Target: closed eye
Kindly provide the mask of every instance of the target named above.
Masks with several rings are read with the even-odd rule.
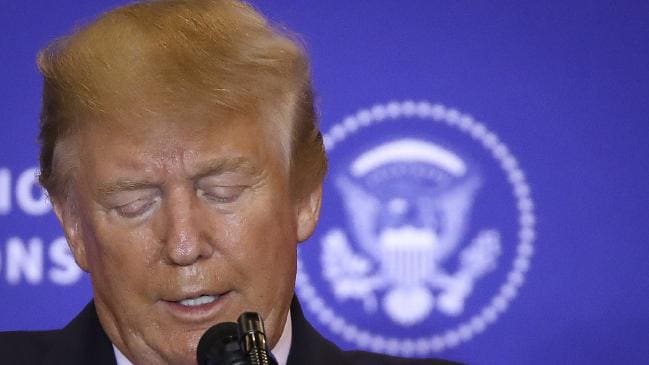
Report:
[[[208,201],[220,204],[226,204],[235,202],[242,194],[247,187],[245,186],[235,185],[233,186],[211,186],[200,189],[198,189],[198,195],[208,200]]]
[[[158,200],[159,199],[155,199],[148,198],[146,199],[138,199],[123,205],[115,206],[117,207],[112,208],[117,214],[125,218],[136,218],[144,215],[151,210]]]

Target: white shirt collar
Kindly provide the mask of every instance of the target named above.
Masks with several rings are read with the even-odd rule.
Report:
[[[271,351],[278,363],[278,365],[286,365],[291,345],[292,339],[292,325],[291,316],[289,311],[286,322],[279,340],[276,345]],[[128,358],[125,357],[117,347],[113,344],[113,348],[117,364],[118,365],[133,365]]]
[[[128,358],[125,357],[117,347],[113,344],[113,348],[116,360],[117,365],[133,365]]]
[[[279,340],[275,346],[271,351],[273,355],[277,361],[278,365],[286,365],[290,350],[292,341],[292,323],[290,309],[289,311],[286,322]]]

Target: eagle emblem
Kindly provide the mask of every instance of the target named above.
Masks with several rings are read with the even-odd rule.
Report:
[[[395,323],[404,327],[415,325],[435,313],[446,316],[457,316],[463,313],[465,303],[477,281],[496,267],[501,250],[500,234],[495,228],[480,229],[476,236],[467,238],[466,230],[474,198],[481,186],[482,179],[478,171],[448,148],[427,140],[402,138],[383,143],[363,153],[352,162],[347,170],[334,177],[335,186],[342,200],[348,224],[347,229],[335,227],[326,232],[321,239],[322,249],[320,258],[323,277],[329,284],[337,301],[358,301],[368,314],[381,310]]]

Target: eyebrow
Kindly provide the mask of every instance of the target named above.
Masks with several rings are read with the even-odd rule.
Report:
[[[195,174],[191,177],[194,181],[204,177],[209,176],[217,175],[229,172],[242,173],[254,178],[262,174],[262,169],[261,169],[247,159],[239,157],[241,158],[236,158],[218,159],[199,164]]]
[[[150,182],[144,181],[139,181],[128,179],[118,179],[117,181],[104,184],[100,185],[98,189],[99,194],[104,195],[111,195],[119,192],[126,191],[133,191],[137,190],[154,188],[154,184]]]

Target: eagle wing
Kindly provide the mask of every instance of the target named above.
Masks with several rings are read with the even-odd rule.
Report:
[[[378,258],[378,251],[376,245],[377,239],[376,235],[377,221],[381,206],[380,201],[375,197],[366,191],[358,184],[353,183],[350,179],[345,176],[339,176],[335,181],[336,186],[342,197],[343,203],[348,220],[351,223],[350,228],[354,238],[366,253],[373,257]]]

